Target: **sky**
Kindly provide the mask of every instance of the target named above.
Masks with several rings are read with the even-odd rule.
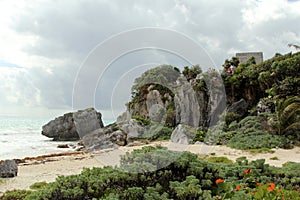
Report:
[[[89,107],[93,107],[102,112],[104,119],[114,118],[126,109],[124,105],[130,98],[130,88],[135,78],[148,68],[163,64],[170,64],[182,69],[186,65],[199,64],[204,68],[220,68],[225,59],[230,58],[238,52],[260,51],[264,53],[264,59],[270,58],[276,53],[287,53],[295,50],[286,45],[290,43],[300,45],[300,1],[294,0],[216,0],[209,1],[199,0],[126,0],[22,0],[0,0],[0,115],[21,116],[54,117],[65,112]]]

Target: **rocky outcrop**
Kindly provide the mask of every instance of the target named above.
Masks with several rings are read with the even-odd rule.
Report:
[[[145,128],[143,126],[139,125],[137,121],[135,119],[131,119],[129,122],[121,125],[121,130],[127,135],[126,139],[127,143],[130,143],[137,139],[142,138],[143,132],[144,134]]]
[[[205,91],[197,90],[194,89],[193,85],[189,82],[182,80],[179,84],[179,85],[176,91],[174,99],[176,114],[176,124],[184,124],[188,125],[192,127],[205,127],[208,125],[209,119],[209,114],[211,109],[209,103],[209,99]]]
[[[118,146],[130,145],[130,144],[135,142],[137,140],[142,138],[146,128],[140,125],[135,119],[131,119],[131,120],[112,124],[103,128],[98,129],[93,131],[90,133],[85,135],[82,139],[84,146],[88,149],[101,149],[114,148]]]
[[[200,116],[201,113],[199,112],[200,108],[198,103],[197,96],[192,86],[189,82],[185,82],[179,87],[175,95],[174,102],[175,102],[176,114],[176,123],[179,124],[179,123],[188,125],[194,127],[195,127],[199,126]]]
[[[175,114],[174,99],[174,95],[170,88],[157,84],[147,84],[140,88],[139,92],[133,100],[129,104],[128,110],[131,116],[138,116],[150,119],[155,122],[164,123],[168,124],[170,126],[175,126]],[[127,116],[123,116],[122,119]]]
[[[51,121],[42,127],[42,134],[48,137],[58,141],[66,141],[77,140],[82,137],[86,134],[91,132],[104,126],[101,118],[101,114],[92,108],[83,110],[79,110],[78,112],[70,113],[65,114]]]
[[[0,177],[2,178],[6,178],[13,177],[17,176],[18,171],[18,167],[16,162],[13,160],[6,160],[0,163]]]
[[[95,130],[88,134],[83,137],[82,140],[84,144],[85,148],[89,149],[90,150],[101,149],[114,148],[118,146],[122,146],[126,145],[126,134],[121,131],[122,130],[117,130],[112,126],[107,126],[109,127],[102,128]]]
[[[184,144],[189,144],[193,143],[194,135],[194,133],[191,127],[189,127],[186,125],[179,124],[172,133],[171,137],[171,141],[175,143]]]

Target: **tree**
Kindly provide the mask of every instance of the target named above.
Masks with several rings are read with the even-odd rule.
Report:
[[[199,65],[195,65],[190,68],[187,66],[185,66],[183,71],[182,72],[182,73],[186,78],[188,81],[192,79],[194,79],[198,76],[197,75],[202,73],[202,70]]]
[[[278,117],[279,125],[279,134],[288,135],[292,135],[300,140],[300,97],[298,96],[293,96],[295,97],[291,97],[284,100],[280,100],[277,106]]]

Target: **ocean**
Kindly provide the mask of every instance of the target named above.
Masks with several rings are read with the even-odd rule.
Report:
[[[70,149],[63,149],[57,148],[57,144],[74,144],[78,142],[55,141],[52,141],[52,139],[46,137],[41,134],[42,126],[47,123],[53,119],[45,118],[34,118],[14,117],[0,116],[0,160],[11,159],[37,156],[42,155],[54,153],[58,153],[66,151],[70,151]],[[113,122],[113,120],[103,120],[104,124],[107,125]]]

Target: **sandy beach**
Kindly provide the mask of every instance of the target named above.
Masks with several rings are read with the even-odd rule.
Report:
[[[50,155],[24,159],[18,165],[18,177],[4,179],[0,180],[0,192],[4,192],[8,190],[19,189],[29,189],[29,186],[36,182],[44,182],[42,181],[50,182],[54,181],[57,176],[66,175],[78,174],[85,168],[101,167],[110,165],[111,166],[118,165],[120,156],[135,149],[142,148],[144,146],[122,147],[115,149],[108,149],[99,151],[87,152],[74,152]],[[155,146],[159,145],[167,147],[172,150],[181,151],[188,151],[204,156],[224,156],[234,161],[239,157],[246,156],[248,160],[265,159],[268,164],[279,167],[283,164],[290,161],[293,162],[300,162],[300,147],[296,147],[288,150],[282,149],[273,149],[275,153],[252,154],[248,152],[234,149],[224,146],[210,146],[203,144],[185,145],[181,145],[168,142],[155,142],[147,145]],[[273,157],[277,157],[279,160],[272,160]]]

